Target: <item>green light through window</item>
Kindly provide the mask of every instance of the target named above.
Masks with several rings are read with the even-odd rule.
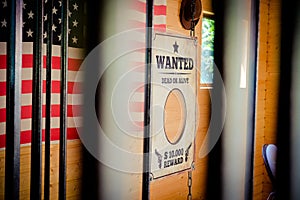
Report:
[[[212,84],[213,82],[213,77],[214,57],[214,45],[215,25],[215,21],[212,19],[204,16],[203,18],[202,25],[202,44],[201,65],[201,84]]]

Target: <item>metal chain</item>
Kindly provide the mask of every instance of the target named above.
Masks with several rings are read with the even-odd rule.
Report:
[[[192,185],[192,170],[191,170],[189,171],[188,172],[188,188],[189,192],[187,196],[187,200],[192,200],[192,195],[191,191],[192,187],[191,189]]]
[[[195,37],[195,19],[194,21],[195,13],[195,6],[196,8],[195,4],[195,0],[192,0],[191,6],[192,20],[191,24],[190,35],[191,37]]]

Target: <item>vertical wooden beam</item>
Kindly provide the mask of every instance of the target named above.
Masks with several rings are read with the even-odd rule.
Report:
[[[61,28],[62,32],[61,51],[61,83],[60,88],[61,86],[60,97],[60,145],[59,156],[60,154],[59,161],[59,199],[62,200],[66,199],[66,163],[67,151],[66,147],[67,133],[67,93],[68,93],[67,89],[68,79],[67,81],[68,59],[68,13],[69,1],[63,1],[62,6],[62,10],[61,14],[62,18],[62,24]]]
[[[21,79],[22,57],[22,6],[23,2],[18,0],[12,0],[8,2],[8,6],[10,10],[8,23],[9,25],[9,39],[7,45],[7,73],[6,75],[7,85],[6,92],[7,90],[6,101],[6,140],[5,173],[5,199],[19,199],[20,163],[20,132],[21,120],[20,115],[21,103],[20,99],[21,95]]]

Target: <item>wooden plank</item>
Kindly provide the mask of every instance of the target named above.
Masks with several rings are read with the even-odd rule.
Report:
[[[255,171],[254,176],[260,176],[266,173],[265,166],[262,158],[261,161],[258,163],[257,164],[255,167]]]
[[[262,200],[262,184],[258,185],[253,188],[254,193],[253,191],[253,199],[258,200]]]
[[[187,180],[187,172],[183,172],[178,174],[173,175],[160,179],[157,180],[151,184],[150,191],[150,198],[153,199],[186,199],[188,193]],[[160,188],[164,188],[163,190]]]
[[[262,145],[266,143],[272,143],[276,141],[277,109],[278,87],[279,60],[280,46],[280,36],[279,32],[280,24],[280,4],[279,0],[263,0],[260,1],[259,44],[259,55],[258,78],[258,89],[257,108],[258,108],[256,121],[257,119],[255,142],[254,165],[254,173],[253,182],[256,184],[253,188],[253,195],[254,199],[266,199],[266,195],[270,188],[266,185],[269,180],[264,166],[261,151]],[[266,187],[268,188],[267,192],[262,192]]]
[[[256,174],[255,172],[254,175],[259,175],[264,173],[265,172],[261,169],[265,168],[263,160],[264,159],[260,157],[262,156],[260,156],[256,158],[256,162],[257,161],[255,166],[255,170]]]
[[[264,174],[264,178],[262,186],[262,197],[263,199],[267,199],[267,198],[269,194],[273,189],[272,183],[271,182],[267,174]]]
[[[255,166],[261,166],[263,163],[262,152],[262,148],[258,148],[254,149],[256,150],[255,153],[255,162],[256,160]],[[264,145],[262,143],[261,147]]]
[[[69,152],[67,162],[67,195],[68,199],[70,197],[80,199],[80,189],[79,185],[82,174],[82,153],[81,155],[82,145],[80,140],[74,140],[72,141],[68,141],[67,147]],[[30,195],[30,162],[31,148],[28,144],[28,146],[21,146],[20,151],[20,199],[29,199]],[[51,144],[51,156],[52,154],[50,165],[50,191],[51,199],[57,199],[56,192],[58,185],[58,152],[59,144]],[[4,170],[5,164],[5,150],[1,150],[0,153],[0,199],[4,199],[4,180],[5,174]],[[43,193],[43,186],[42,191]],[[43,149],[44,152],[44,146]]]
[[[81,194],[81,180],[76,179],[78,180],[67,181],[67,189],[66,187],[67,195],[67,199],[81,199],[80,192]],[[58,199],[58,184],[50,184],[50,199],[54,199],[54,200]],[[25,200],[30,199],[30,189],[26,190],[20,191],[20,199],[24,199]]]
[[[260,29],[259,35],[259,39],[260,43],[259,44],[260,46],[264,44],[265,45],[267,44],[268,34],[268,26],[261,26]],[[261,18],[260,21],[260,23],[264,24],[268,24],[267,23],[269,19],[266,16],[265,18]],[[265,13],[260,13],[263,14]]]
[[[213,9],[211,0],[202,0],[202,3],[203,11],[206,11],[213,12]]]
[[[79,179],[82,177],[82,163],[79,163],[75,164],[70,164],[66,165],[68,166],[66,173],[67,173],[67,181]],[[52,167],[51,165],[50,170],[50,176],[51,174],[50,182],[51,184],[55,184],[58,183],[58,172],[59,168],[57,167]]]
[[[4,194],[5,186],[5,176],[1,176],[0,179],[0,199],[4,199],[4,195],[6,194]],[[1,164],[2,166],[2,163]]]
[[[253,182],[254,188],[257,184],[258,185],[262,184],[264,179],[264,175],[262,173],[260,176],[256,176],[255,179],[255,181]]]

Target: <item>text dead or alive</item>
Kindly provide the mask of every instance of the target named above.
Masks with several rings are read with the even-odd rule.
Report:
[[[174,77],[172,78],[162,78],[161,81],[162,84],[189,84],[189,78],[180,78]]]
[[[179,148],[181,149],[172,150],[164,152],[164,168],[166,168],[177,165],[183,163],[184,159],[183,157],[184,153],[184,149],[183,148]]]

